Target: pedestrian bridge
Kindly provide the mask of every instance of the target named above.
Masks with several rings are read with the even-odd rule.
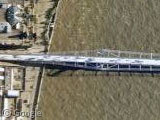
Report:
[[[124,72],[160,72],[160,56],[159,54],[147,53],[136,52],[124,51],[108,50],[105,49],[101,50],[86,51],[78,52],[74,52],[63,53],[43,54],[34,54],[20,55],[16,55],[0,54],[0,61],[12,62],[19,63],[23,63],[23,65],[28,64],[35,64],[47,66],[53,66],[65,68],[70,69],[79,69],[95,71],[103,71]]]

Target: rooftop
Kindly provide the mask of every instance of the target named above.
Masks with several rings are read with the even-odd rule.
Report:
[[[11,28],[12,29],[10,24],[7,22],[0,22],[0,33],[6,33],[11,32]]]
[[[8,22],[9,22],[11,26],[15,26],[16,24],[20,22],[20,19],[17,15],[20,11],[18,7],[14,6],[12,6],[8,8],[6,14],[6,18]]]

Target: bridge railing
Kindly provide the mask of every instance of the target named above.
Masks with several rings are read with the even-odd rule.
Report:
[[[119,72],[117,71],[128,72],[160,72],[160,66],[149,65],[133,64],[132,65],[130,64],[127,65],[123,64],[115,64],[117,63],[113,64],[115,63],[110,64],[108,63],[92,63],[78,62],[80,63],[76,62],[54,62],[53,66],[54,65],[59,66],[71,69],[79,69],[88,70],[103,71],[112,71]]]
[[[160,54],[152,53],[135,52],[129,51],[124,51],[114,50],[103,49],[99,50],[89,50],[78,52],[78,51],[60,52],[56,52],[52,54],[57,55],[71,55],[80,56],[84,56],[89,57],[87,56],[94,57],[107,57],[116,58],[114,57],[119,58],[132,58],[147,59],[159,59],[160,61]]]

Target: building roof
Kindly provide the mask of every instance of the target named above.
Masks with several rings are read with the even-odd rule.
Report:
[[[11,25],[7,22],[0,22],[0,33],[6,33],[11,32]]]
[[[6,18],[9,23],[11,26],[15,26],[16,24],[20,22],[19,16],[18,18],[16,14],[20,12],[19,8],[15,6],[12,6],[8,8],[6,14]]]

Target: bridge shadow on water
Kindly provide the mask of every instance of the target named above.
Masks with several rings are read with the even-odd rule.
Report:
[[[86,69],[76,68],[70,67],[54,66],[45,66],[45,68],[46,68],[48,72],[47,73],[48,76],[53,77],[59,77],[57,76],[66,77],[79,77],[96,76],[105,76],[103,77],[116,76],[130,77],[134,76],[143,77],[149,76],[152,77],[156,77],[160,76],[160,72],[154,72],[138,71],[129,71],[131,72],[125,71],[115,71],[111,70],[107,71],[101,71]]]
[[[47,76],[52,77],[60,77],[58,76],[63,77],[87,77],[92,76],[101,77],[99,76],[103,77],[101,76],[106,77],[117,76],[130,77],[134,76],[141,77],[148,77],[146,76],[153,77],[160,77],[160,74],[156,73],[152,73],[142,72],[144,73],[140,72],[142,73],[138,72],[117,72],[113,71],[115,72],[111,71],[97,71],[81,70],[75,70],[71,69],[73,70],[68,69],[64,70],[65,69],[52,69],[54,70],[49,69],[47,73]]]

